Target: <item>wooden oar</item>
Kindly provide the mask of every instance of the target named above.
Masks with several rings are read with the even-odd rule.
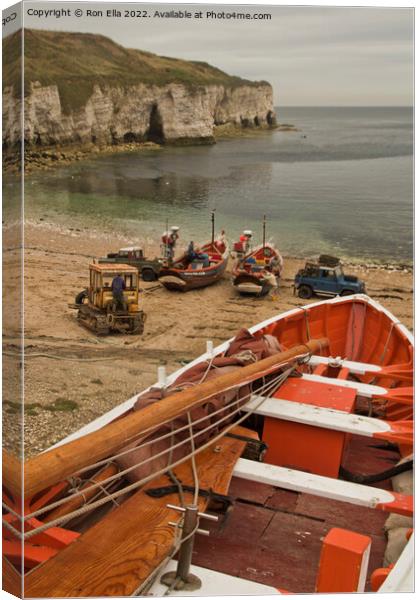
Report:
[[[25,474],[24,497],[29,498],[37,493],[75,473],[84,467],[111,456],[132,442],[133,437],[157,427],[166,421],[174,419],[204,402],[212,396],[244,385],[276,371],[279,367],[306,353],[316,351],[317,353],[329,343],[327,338],[320,338],[279,353],[196,386],[173,394],[136,412],[132,412],[121,418],[92,433],[29,459],[25,463]],[[6,469],[4,484],[16,498],[22,495],[20,479],[15,477],[12,469]]]

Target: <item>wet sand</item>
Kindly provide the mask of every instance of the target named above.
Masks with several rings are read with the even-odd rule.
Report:
[[[38,453],[156,381],[158,365],[166,364],[168,374],[205,350],[207,340],[213,340],[216,345],[232,336],[242,327],[249,327],[264,319],[305,303],[293,294],[293,276],[305,262],[300,259],[285,257],[285,266],[279,294],[276,298],[247,298],[238,296],[231,285],[229,271],[217,285],[183,294],[167,291],[156,282],[150,283],[142,282],[142,308],[148,314],[144,334],[140,336],[128,336],[117,334],[99,338],[76,322],[76,312],[67,306],[74,301],[74,295],[88,285],[88,263],[93,256],[101,256],[131,242],[122,237],[93,234],[74,230],[62,230],[52,224],[45,222],[26,226],[25,303],[25,450],[26,456]],[[354,274],[365,280],[368,293],[387,308],[411,330],[413,319],[413,282],[411,270],[381,266],[346,265],[347,274]],[[17,400],[6,379],[4,386],[4,444],[15,453],[20,435],[19,415],[13,402]],[[17,332],[4,323],[4,372],[13,369],[18,345]]]

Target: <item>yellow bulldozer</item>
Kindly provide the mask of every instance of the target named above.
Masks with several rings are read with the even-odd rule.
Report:
[[[97,334],[104,335],[114,331],[132,334],[139,334],[143,333],[146,314],[139,307],[139,276],[137,268],[123,264],[94,263],[94,262],[89,265],[89,287],[78,294],[75,299],[75,303],[69,306],[78,310],[77,318],[80,323]],[[119,276],[123,280],[122,289],[120,293],[113,292],[113,280]]]

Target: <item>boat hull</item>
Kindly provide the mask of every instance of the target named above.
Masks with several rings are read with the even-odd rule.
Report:
[[[283,259],[276,247],[269,242],[254,249],[237,261],[232,273],[233,277],[232,282],[235,289],[242,295],[264,296],[270,292],[277,285],[283,269]]]
[[[162,268],[159,279],[160,283],[169,290],[186,292],[195,289],[206,287],[214,284],[222,278],[226,270],[228,259],[228,256],[215,265],[204,269],[196,270],[169,268]]]
[[[246,295],[263,296],[267,295],[274,287],[270,280],[255,276],[251,274],[241,273],[236,276],[233,281],[233,285],[236,290],[242,295]]]
[[[409,331],[386,310],[363,294],[316,303],[275,316],[252,327],[248,332],[241,329],[242,338],[254,343],[267,338],[276,338],[282,352],[292,352],[301,345],[298,355],[303,361],[293,363],[295,369],[300,370],[300,377],[291,377],[283,381],[280,388],[268,399],[275,408],[254,413],[259,418],[264,417],[263,441],[268,440],[272,450],[281,444],[288,451],[293,444],[300,444],[299,451],[277,462],[275,454],[267,454],[264,460],[268,468],[269,502],[273,494],[273,485],[280,489],[272,506],[266,505],[266,500],[256,507],[254,502],[244,502],[255,499],[256,488],[246,486],[246,478],[257,482],[249,476],[249,466],[238,459],[240,448],[231,461],[236,465],[233,472],[240,480],[241,485],[233,484],[227,491],[239,501],[228,520],[217,532],[216,542],[223,540],[217,552],[220,560],[199,541],[196,546],[195,557],[202,566],[232,574],[240,563],[240,577],[247,578],[260,555],[265,561],[263,536],[266,536],[273,556],[270,577],[261,562],[258,568],[265,571],[264,583],[299,593],[314,591],[316,571],[321,550],[321,540],[330,528],[339,526],[353,530],[353,512],[346,507],[348,500],[335,474],[326,470],[325,460],[315,461],[313,456],[322,454],[324,441],[305,445],[305,434],[320,427],[314,419],[324,414],[328,424],[316,432],[319,440],[331,439],[337,449],[337,463],[334,468],[338,469],[345,454],[343,450],[352,435],[358,446],[353,454],[352,468],[357,472],[360,465],[360,456],[364,456],[364,464],[377,471],[383,468],[384,456],[372,449],[372,440],[368,440],[360,447],[360,434],[353,435],[357,422],[357,415],[353,414],[356,397],[369,393],[379,394],[381,386],[387,386],[395,396],[400,385],[405,394],[409,384],[403,378],[409,378],[413,357],[413,338]],[[32,596],[55,595],[62,583],[54,564],[60,564],[63,571],[67,565],[66,556],[75,556],[80,562],[80,574],[84,572],[87,563],[91,564],[83,595],[97,596],[108,592],[106,579],[103,575],[105,562],[109,559],[111,568],[115,569],[114,560],[108,550],[115,541],[114,536],[109,533],[109,543],[104,545],[103,554],[98,553],[94,529],[81,536],[80,541],[70,546],[26,576]],[[78,440],[83,436],[98,431],[129,412],[140,399],[137,395],[64,440],[59,445]],[[184,375],[191,383],[191,368],[200,364],[208,365],[217,357],[226,359],[228,349],[241,335],[220,345],[210,354],[204,354],[167,378],[167,386],[179,385],[178,380]],[[377,530],[370,528],[373,506],[368,504],[362,516],[360,505],[354,515],[366,529],[360,532],[368,535],[375,535],[375,543],[384,545],[384,539],[379,539],[386,516],[381,508],[375,521]],[[133,564],[133,573],[128,576],[130,582],[122,593],[131,593],[137,584],[133,579],[139,576],[139,565],[143,564],[143,548],[137,550],[128,556],[127,563]],[[298,488],[292,480],[286,487],[270,476],[270,465],[278,469],[287,464],[284,475],[298,474],[300,478]],[[210,453],[216,465],[215,472],[223,473],[233,466],[222,465],[220,461],[224,454],[219,441]],[[325,500],[313,501],[314,482],[316,477],[329,478],[319,494]],[[76,595],[80,585],[80,576],[75,571],[73,584],[67,587],[65,592],[57,595]],[[338,525],[334,520],[338,512],[333,500],[340,494],[345,508]],[[286,413],[276,417],[276,403],[292,411],[294,418],[288,419]],[[194,394],[194,387],[183,392],[177,389],[169,404],[173,406],[179,399],[179,394]],[[135,523],[135,511],[129,511],[134,525],[126,531],[128,536],[136,526],[147,527],[147,518],[141,523]],[[77,547],[85,543],[92,548],[92,555],[78,553]],[[107,518],[111,528],[114,524],[115,513],[124,511],[124,503],[114,513],[110,512]],[[242,535],[241,547],[232,545],[229,535]],[[151,528],[150,538],[145,539],[145,544],[161,530],[161,519],[159,524]],[[271,355],[267,360],[273,360],[275,371],[266,373],[278,373],[277,355]],[[312,535],[313,545],[299,545],[307,535]],[[328,419],[337,418],[337,412],[343,421],[330,427]],[[240,553],[229,566],[229,556],[232,549]],[[375,568],[382,566],[382,552],[375,559]],[[204,480],[204,472],[200,477],[200,487],[213,486]],[[188,467],[188,474],[178,473],[183,482],[192,475]],[[303,538],[296,539],[296,528],[306,533]],[[288,549],[291,557],[300,553],[302,560],[294,561],[288,557]],[[287,442],[286,433],[294,428],[299,427]],[[314,393],[324,404],[320,405],[313,402]],[[263,360],[260,356],[252,364],[254,369]],[[259,366],[258,381],[266,375]],[[121,577],[118,565],[115,571],[115,581]],[[243,385],[243,376],[240,368],[236,374]],[[279,420],[283,429],[284,435],[278,436]],[[125,537],[121,536],[121,550],[126,547]],[[162,518],[165,526],[170,517],[164,513]],[[145,427],[145,414],[137,413]],[[305,456],[301,456],[300,450],[306,446],[308,450]],[[385,423],[381,430],[381,435],[388,425],[378,418],[378,423]],[[248,517],[241,499],[252,513]],[[92,572],[97,573],[97,580],[92,584]],[[136,495],[126,502],[136,504]],[[335,357],[339,367],[331,363],[331,357]],[[257,471],[259,462],[250,462]],[[167,485],[167,479],[163,478],[159,485]],[[171,501],[176,504],[178,500],[176,494]],[[284,511],[281,503],[288,500]],[[125,436],[128,432],[126,424],[123,428]],[[231,384],[226,389],[235,388],[230,378]],[[152,406],[162,406],[163,400]],[[334,375],[334,369],[339,369],[340,373]],[[267,425],[275,427],[271,433]],[[61,449],[61,463],[65,452]],[[309,561],[313,568],[309,574]],[[356,498],[355,504],[360,504],[360,499]],[[264,489],[260,489],[257,494],[264,493]],[[162,506],[169,508],[164,500]],[[48,579],[48,594],[45,586]],[[257,534],[253,542],[254,529]],[[137,536],[133,534],[133,545]],[[286,577],[290,569],[291,578]],[[257,393],[253,387],[253,396]],[[310,461],[309,467],[304,463]],[[144,580],[146,575],[139,577]],[[225,530],[227,537],[223,538]],[[125,522],[123,518],[121,528]]]

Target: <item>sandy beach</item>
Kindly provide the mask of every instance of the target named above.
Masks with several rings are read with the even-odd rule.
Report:
[[[60,229],[51,222],[29,223],[25,229],[26,250],[25,279],[25,452],[27,456],[38,453],[156,381],[158,366],[164,364],[169,374],[205,350],[207,340],[213,340],[215,345],[231,337],[242,327],[248,327],[275,314],[303,304],[303,300],[293,296],[293,276],[304,260],[286,257],[280,292],[276,298],[249,298],[237,296],[231,284],[229,271],[217,285],[185,294],[170,292],[158,284],[142,282],[142,308],[148,314],[144,334],[140,336],[111,335],[99,338],[78,324],[75,311],[67,306],[74,301],[75,294],[87,286],[89,261],[130,242],[122,237],[110,239],[103,233]],[[346,271],[365,279],[368,293],[396,315],[408,328],[412,328],[413,283],[411,269],[372,265],[368,267],[360,265],[346,265]],[[4,391],[4,441],[7,448],[16,452],[21,433],[16,399],[6,377]],[[15,365],[18,342],[16,332],[5,323],[4,340],[4,374]],[[8,269],[6,248],[6,278]]]

